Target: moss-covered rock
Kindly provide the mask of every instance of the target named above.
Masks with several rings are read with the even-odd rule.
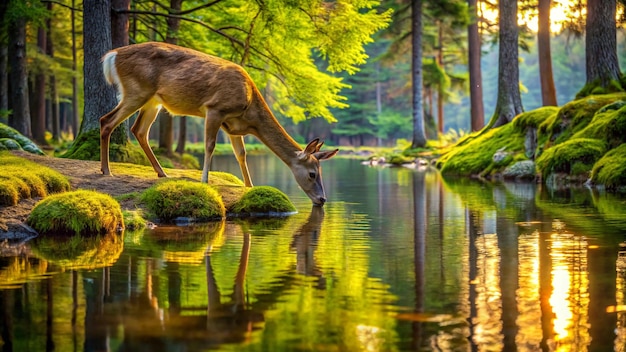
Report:
[[[606,150],[606,145],[602,140],[586,138],[576,138],[564,142],[546,150],[536,161],[537,167],[544,178],[551,174],[558,173],[565,173],[573,176],[587,174],[591,169],[596,161],[600,159]]]
[[[614,190],[626,188],[626,143],[625,143],[605,154],[594,166],[591,173],[591,182],[595,184],[604,185],[607,189]]]
[[[56,171],[23,158],[13,155],[8,152],[0,152],[0,163],[2,166],[0,169],[0,205],[15,205],[22,199],[33,197],[44,197],[51,193],[63,192],[70,190],[70,184],[68,178]]]
[[[179,217],[185,217],[200,221],[222,219],[225,215],[225,208],[220,195],[216,190],[207,184],[191,181],[170,179],[162,181],[143,192],[141,199],[146,206],[151,215],[163,222],[170,222]]]
[[[287,214],[295,212],[296,208],[286,195],[276,188],[269,186],[257,186],[249,189],[238,202],[234,204],[231,210],[239,216],[260,216],[277,214]]]
[[[20,133],[16,130],[4,124],[0,123],[0,150],[4,149],[13,150],[23,150],[31,153],[40,155],[44,155],[43,151],[33,142],[29,139]]]
[[[87,190],[79,190],[50,196],[37,203],[26,222],[34,229],[41,234],[80,235],[85,236],[112,233],[124,228],[123,217],[119,203],[109,195]]]
[[[535,163],[531,160],[523,160],[515,163],[507,167],[502,173],[502,175],[505,180],[526,181],[530,181],[535,180],[536,176]]]
[[[143,213],[139,210],[132,211],[124,210],[122,212],[124,220],[125,228],[127,230],[133,231],[138,230],[144,229],[147,225],[147,221],[143,218],[142,214]]]

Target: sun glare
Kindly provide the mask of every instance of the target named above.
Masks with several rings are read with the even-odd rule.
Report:
[[[550,11],[551,29],[552,34],[560,31],[562,27],[562,23],[567,19],[567,9],[562,3],[554,3]],[[536,32],[538,31],[538,18],[536,12],[534,13],[518,13],[518,24],[527,26],[531,31]],[[498,23],[498,11],[493,9],[488,9],[481,5],[478,5],[482,7],[479,10],[483,18],[485,18],[492,23]]]

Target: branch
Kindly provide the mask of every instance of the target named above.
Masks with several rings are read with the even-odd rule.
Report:
[[[74,8],[70,6],[65,4],[58,1],[52,0],[41,0],[42,3],[51,3],[56,4],[62,7],[64,7],[71,10],[79,12],[82,12],[82,9],[76,8]]]

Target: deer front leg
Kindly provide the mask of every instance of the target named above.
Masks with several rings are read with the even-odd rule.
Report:
[[[157,159],[149,145],[149,132],[150,128],[156,119],[159,109],[158,105],[145,105],[140,111],[136,121],[131,128],[131,131],[137,139],[139,144],[146,155],[158,176],[159,177],[167,177],[167,176]]]
[[[229,135],[233,151],[238,162],[241,170],[242,176],[244,179],[244,183],[246,187],[253,187],[247,164],[246,155],[246,151],[243,136]]]
[[[210,110],[206,113],[205,124],[205,151],[201,181],[203,183],[208,183],[208,177],[209,171],[211,164],[212,156],[216,143],[217,135],[221,125],[222,118],[220,113],[212,110]]]

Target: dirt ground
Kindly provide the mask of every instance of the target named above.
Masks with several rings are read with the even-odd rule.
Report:
[[[111,177],[102,175],[99,161],[88,161],[56,158],[32,154],[25,152],[13,152],[17,155],[49,167],[69,177],[72,190],[84,189],[97,191],[115,196],[143,190],[151,186],[158,180],[156,176],[152,179],[141,178],[127,175]],[[17,206],[0,207],[0,239],[14,239],[26,237],[32,231],[24,223],[39,198],[21,200]],[[123,209],[133,209],[135,205],[133,200],[119,202]]]

